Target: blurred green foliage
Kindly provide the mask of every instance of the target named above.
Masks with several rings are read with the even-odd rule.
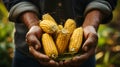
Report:
[[[120,65],[120,60],[119,62],[120,58],[120,7],[119,9],[120,5],[120,0],[118,0],[118,4],[116,8],[113,13],[114,14],[113,17],[113,21],[112,19],[111,23],[104,25],[100,25],[98,32],[99,37],[98,44],[96,52],[96,58],[97,62],[96,67],[119,67]],[[3,3],[2,4],[2,0],[0,0],[0,67],[11,67],[11,64],[13,56],[14,49],[13,38],[14,24],[8,21],[8,13]]]
[[[111,22],[112,23],[109,23],[105,25],[100,25],[98,32],[99,37],[97,50],[96,51],[96,58],[97,62],[96,67],[120,67],[120,60],[119,62],[120,58],[120,7],[119,9],[120,5],[120,0],[118,0],[118,2],[116,8],[113,12],[113,18]]]
[[[11,65],[13,54],[13,47],[14,49],[13,40],[13,36],[12,32],[13,34],[13,30],[14,28],[13,23],[12,23],[8,21],[8,17],[6,16],[8,16],[8,12],[5,7],[3,3],[2,2],[1,0],[0,2],[0,67],[11,67]]]

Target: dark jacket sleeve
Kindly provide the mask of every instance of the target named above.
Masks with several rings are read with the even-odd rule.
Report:
[[[18,16],[24,12],[29,11],[35,12],[38,16],[39,14],[39,12],[37,7],[33,4],[31,0],[9,0],[8,5],[7,3],[7,8],[9,12],[9,20],[13,22],[16,22],[18,17],[20,17]],[[34,1],[35,0],[33,0],[33,1]]]
[[[103,13],[104,17],[102,23],[106,23],[110,21],[111,20],[113,16],[111,15],[113,15],[112,12],[114,9],[116,5],[117,1],[118,0],[94,0],[92,1],[87,5],[84,13],[85,15],[89,12],[95,9],[99,10]]]
[[[114,10],[117,4],[117,1],[119,0],[107,0],[105,1],[109,2],[110,6],[111,4],[112,10]]]
[[[117,1],[119,0],[105,0],[111,5],[112,11],[115,9],[115,8],[117,4]],[[111,21],[113,17],[113,13],[111,12],[110,16],[106,18],[104,18],[103,23],[106,23],[110,21],[110,19]]]

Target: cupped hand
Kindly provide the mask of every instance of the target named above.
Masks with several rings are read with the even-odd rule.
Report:
[[[29,30],[27,34],[26,35],[26,42],[28,43],[29,47],[29,51],[39,62],[43,65],[47,66],[51,67],[49,66],[53,67],[57,67],[58,65],[58,63],[53,60],[52,60],[46,55],[40,52],[41,48],[42,48],[41,45],[40,39],[42,34],[42,31],[40,27],[38,26],[32,26]]]
[[[96,44],[97,46],[98,38],[97,33],[94,27],[92,26],[85,26],[87,27],[83,27],[84,33],[84,37],[85,41],[82,46],[82,50],[84,53],[79,56],[76,56],[71,59],[72,60],[67,60],[63,62],[60,63],[60,65],[63,65],[69,67],[78,67],[83,63],[89,59],[89,58],[95,54]]]

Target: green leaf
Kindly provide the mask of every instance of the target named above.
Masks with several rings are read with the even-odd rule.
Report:
[[[8,17],[8,12],[6,8],[2,2],[0,2],[0,12],[4,17]]]

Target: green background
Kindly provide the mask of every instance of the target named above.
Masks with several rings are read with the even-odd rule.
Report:
[[[96,67],[119,67],[120,65],[120,60],[119,62],[120,58],[120,7],[119,9],[120,5],[120,0],[118,0],[118,2],[117,6],[113,12],[113,18],[111,22],[111,23],[106,24],[102,25],[100,25],[98,32],[99,39],[98,41],[98,45],[96,51],[96,60],[97,62]],[[3,0],[0,0],[0,67],[11,67],[12,58],[14,57],[14,42],[13,38],[14,36],[13,34],[15,30],[14,27],[14,23],[13,23],[9,21],[8,20],[8,14],[9,14],[6,9],[2,1]]]

